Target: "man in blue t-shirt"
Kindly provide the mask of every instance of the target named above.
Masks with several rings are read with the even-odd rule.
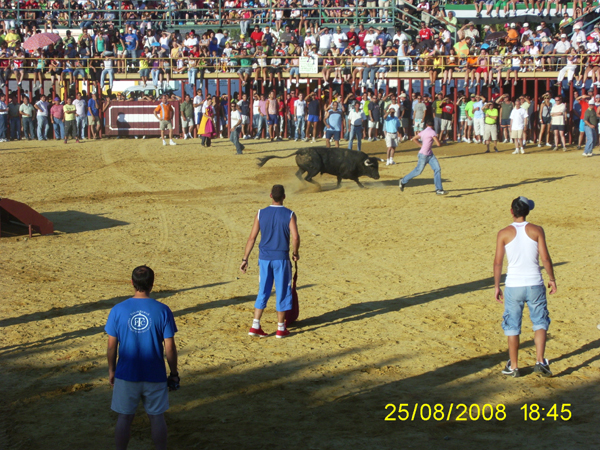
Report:
[[[126,56],[130,58],[131,67],[135,68],[137,54],[139,45],[139,41],[138,36],[136,31],[133,27],[129,26],[127,30],[128,31],[123,37],[125,45]]]
[[[90,127],[92,134],[92,139],[99,139],[99,135],[101,126],[99,115],[99,109],[100,105],[96,93],[94,93],[88,101],[88,123]]]
[[[289,209],[284,207],[285,191],[283,185],[274,185],[271,192],[272,204],[268,207],[260,210],[255,218],[250,236],[247,242],[240,270],[245,274],[248,267],[248,258],[254,246],[259,232],[261,233],[261,241],[259,245],[259,292],[255,304],[255,310],[253,324],[249,331],[249,335],[263,337],[269,336],[261,329],[260,320],[275,282],[276,294],[276,307],[278,322],[277,338],[282,338],[290,334],[285,325],[285,312],[292,309],[292,293],[291,286],[292,278],[291,264],[289,256],[290,236],[292,240],[292,261],[298,261],[300,240],[295,213]]]
[[[107,356],[109,371],[109,381],[113,389],[111,409],[119,414],[115,432],[116,448],[125,449],[129,441],[131,425],[138,405],[141,399],[150,420],[153,441],[157,449],[167,449],[167,428],[163,413],[169,408],[168,389],[178,389],[180,380],[177,370],[177,353],[174,336],[177,331],[173,315],[169,307],[149,297],[154,281],[154,272],[148,266],[139,266],[132,272],[132,283],[135,293],[133,297],[118,304],[111,309],[105,328],[108,338]],[[167,360],[171,373],[167,378],[163,353],[163,341]]]
[[[332,137],[336,144],[336,148],[339,148],[339,143],[341,131],[343,117],[342,112],[339,108],[339,105],[337,101],[334,101],[331,106],[331,108],[326,113],[324,120],[327,126],[326,129],[326,147],[330,149],[330,141]]]

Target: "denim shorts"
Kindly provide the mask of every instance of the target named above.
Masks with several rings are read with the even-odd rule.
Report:
[[[541,329],[548,330],[551,321],[547,307],[546,290],[545,285],[536,285],[538,286],[515,287],[506,287],[504,292],[505,298],[505,309],[503,317],[502,327],[506,336],[516,336],[521,334],[521,328],[524,303],[528,303],[529,312],[534,332]]]

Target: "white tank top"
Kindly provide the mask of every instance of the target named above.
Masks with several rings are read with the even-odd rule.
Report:
[[[538,243],[530,238],[526,233],[525,228],[528,222],[524,222],[518,223],[516,222],[511,224],[516,230],[516,237],[509,243],[505,247],[508,263],[507,274],[505,282],[505,287],[514,287],[535,286],[544,284],[540,269],[539,262]]]

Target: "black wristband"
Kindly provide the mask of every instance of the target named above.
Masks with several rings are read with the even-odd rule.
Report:
[[[248,260],[246,259],[242,259],[243,262],[248,262]]]
[[[179,376],[178,372],[175,373],[175,375],[172,371],[169,376],[172,377],[179,377]]]

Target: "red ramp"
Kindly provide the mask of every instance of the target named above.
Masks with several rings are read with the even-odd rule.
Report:
[[[0,201],[0,223],[19,223],[29,228],[29,236],[32,236],[33,231],[36,231],[43,235],[53,234],[54,230],[52,222],[27,205],[7,198],[2,198]],[[0,237],[1,235],[1,224],[0,226]]]

